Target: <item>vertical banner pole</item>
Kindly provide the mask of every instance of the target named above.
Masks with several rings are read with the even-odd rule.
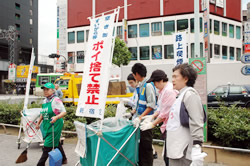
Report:
[[[35,58],[34,52],[34,48],[32,46],[32,51],[30,63],[29,70],[29,72],[26,85],[26,90],[24,104],[23,110],[27,109],[28,104],[28,100],[30,88],[31,77],[33,69],[34,62]]]
[[[115,44],[116,33],[117,29],[117,24],[119,19],[119,15],[120,7],[119,5],[118,9],[115,9],[114,12],[116,15],[116,22],[114,28],[115,28],[113,37],[112,38],[112,45],[111,52],[109,67],[109,71],[108,69],[109,74],[107,75],[110,75],[110,72],[112,64],[113,55]],[[100,146],[100,137],[98,136],[97,148],[96,150],[95,161],[94,166],[98,165],[97,164],[98,157]],[[103,122],[103,116],[101,119],[100,129],[99,134],[103,134],[100,132],[102,132]]]

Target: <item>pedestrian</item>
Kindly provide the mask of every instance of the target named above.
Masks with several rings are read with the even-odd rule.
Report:
[[[136,111],[136,106],[138,101],[139,95],[139,90],[140,88],[138,87],[139,83],[138,82],[134,77],[132,73],[128,75],[127,80],[130,86],[134,89],[135,89],[133,93],[133,96],[131,98],[127,99],[121,99],[124,103],[125,104],[131,107],[132,109],[132,111],[128,113],[126,113],[122,116],[129,119],[130,118],[134,115],[137,116],[135,115]]]
[[[133,121],[134,126],[139,126],[140,123],[143,117],[147,115],[152,115],[156,106],[156,89],[153,83],[147,83],[148,79],[146,77],[147,71],[146,67],[143,64],[139,63],[135,63],[132,68],[132,72],[134,77],[139,83],[140,93],[136,110],[136,113],[139,115]],[[142,166],[152,166],[153,164],[153,153],[152,144],[153,134],[152,129],[151,129],[144,131],[140,131],[139,155],[139,165]]]
[[[169,117],[169,113],[171,108],[175,101],[178,92],[175,90],[173,90],[173,85],[172,83],[168,81],[168,78],[164,71],[160,70],[155,70],[152,74],[148,82],[153,82],[155,86],[159,91],[159,97],[157,102],[158,106],[157,109],[153,115],[144,116],[143,118],[144,120],[141,124],[141,130],[144,131],[154,128],[154,127],[162,122],[164,122],[163,123],[160,128],[161,134],[162,132],[162,137],[164,140],[164,147],[166,147],[166,125]],[[166,155],[166,151],[164,148],[163,158],[164,156],[165,165],[167,166],[169,165],[169,161]]]
[[[57,84],[55,84],[55,95],[61,99],[62,101],[63,96],[63,92],[62,92],[60,88],[59,90],[59,85]]]
[[[197,73],[195,69],[191,65],[184,63],[173,68],[173,73],[172,78],[173,88],[179,91],[179,95],[175,102],[170,111],[169,118],[167,124],[167,157],[169,157],[169,162],[171,166],[186,166],[191,164],[194,165],[199,166],[203,165],[203,161],[206,153],[202,152],[201,148],[203,141],[203,134],[204,120],[206,119],[206,115],[203,109],[200,97],[197,91],[193,87],[195,83],[197,77]]]
[[[42,125],[41,127],[44,134],[44,143],[43,152],[41,157],[37,165],[38,166],[44,166],[46,161],[48,157],[48,153],[53,149],[53,143],[52,128],[52,124],[54,124],[54,146],[59,149],[62,155],[63,159],[63,164],[67,164],[67,159],[60,141],[61,132],[63,127],[63,120],[62,118],[66,115],[66,111],[64,106],[62,102],[54,93],[55,86],[51,83],[46,83],[42,88],[44,93],[45,99],[43,104],[42,105],[42,109],[40,113],[41,114],[39,119],[36,125],[36,129],[39,129],[42,121]]]

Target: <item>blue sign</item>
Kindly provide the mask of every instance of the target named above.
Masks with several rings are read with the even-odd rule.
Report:
[[[242,63],[247,64],[245,63],[250,63],[250,54],[244,54],[243,56],[242,54],[241,61]]]
[[[245,65],[247,66],[243,66],[241,70],[241,73],[244,75],[250,75],[250,65]]]

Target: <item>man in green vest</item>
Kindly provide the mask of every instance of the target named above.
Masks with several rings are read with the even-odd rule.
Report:
[[[55,86],[51,83],[46,83],[42,88],[44,93],[45,99],[42,106],[42,109],[40,113],[41,114],[37,124],[36,125],[36,129],[39,129],[41,124],[41,129],[43,134],[44,140],[43,154],[42,155],[37,165],[38,166],[45,166],[45,163],[48,157],[48,153],[52,150],[53,146],[52,125],[53,123],[54,125],[54,146],[59,149],[62,154],[63,158],[63,164],[67,164],[67,159],[61,144],[60,143],[60,139],[61,133],[63,126],[63,120],[62,118],[66,115],[66,111],[64,106],[61,100],[54,94]]]

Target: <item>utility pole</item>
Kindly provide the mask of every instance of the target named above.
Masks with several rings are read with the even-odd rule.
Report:
[[[195,58],[200,57],[200,42],[199,38],[200,34],[199,21],[199,0],[194,0],[194,25],[195,41],[194,43],[195,49],[194,53],[195,57]]]

